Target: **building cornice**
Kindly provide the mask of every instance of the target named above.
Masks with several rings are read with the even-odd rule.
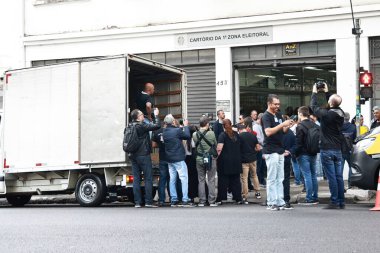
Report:
[[[350,8],[345,7],[343,8],[335,8],[315,10],[298,12],[275,14],[244,17],[233,17],[221,19],[170,24],[143,27],[125,28],[117,28],[93,31],[88,31],[68,33],[41,35],[25,36],[23,39],[24,46],[30,46],[86,42],[104,40],[109,40],[144,37],[165,36],[174,34],[223,30],[230,29],[269,26],[269,25],[276,26],[327,21],[340,20],[347,20],[352,18]],[[374,5],[355,6],[355,18],[364,18],[380,16],[380,4],[372,4]]]

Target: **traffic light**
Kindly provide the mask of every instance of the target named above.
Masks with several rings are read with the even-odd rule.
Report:
[[[367,87],[368,86],[372,86],[373,78],[373,77],[372,73],[367,71],[366,69],[363,73],[360,73],[359,80],[360,84],[361,84]]]

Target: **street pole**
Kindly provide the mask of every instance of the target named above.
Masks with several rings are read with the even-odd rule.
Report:
[[[355,124],[356,126],[357,136],[361,135],[360,134],[360,118],[361,114],[360,93],[360,79],[359,81],[360,73],[360,36],[362,32],[360,28],[360,21],[359,19],[355,19],[354,27],[352,30],[352,34],[355,35],[356,55],[356,106],[356,120]]]

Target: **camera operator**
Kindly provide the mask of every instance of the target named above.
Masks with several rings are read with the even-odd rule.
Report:
[[[320,120],[320,125],[321,129],[320,134],[320,151],[322,163],[325,168],[329,184],[330,193],[331,193],[330,203],[325,209],[345,209],[344,191],[343,170],[343,161],[341,149],[341,144],[344,140],[341,131],[344,121],[344,111],[339,107],[343,99],[339,95],[335,94],[330,95],[328,92],[328,88],[326,82],[317,82],[313,87],[313,91],[311,97],[311,107],[314,113]],[[326,95],[326,99],[328,102],[328,108],[324,109],[317,105],[317,92],[324,92]]]

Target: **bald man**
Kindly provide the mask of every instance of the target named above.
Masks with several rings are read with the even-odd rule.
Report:
[[[153,109],[153,101],[152,96],[154,93],[154,85],[151,83],[146,83],[144,86],[144,92],[143,90],[137,100],[137,109],[138,109],[142,112],[143,112],[145,119],[149,121],[150,122],[152,121]]]
[[[330,199],[330,203],[325,209],[345,209],[343,172],[343,160],[341,146],[344,140],[341,131],[344,121],[344,111],[339,107],[343,99],[337,94],[330,95],[328,92],[328,88],[326,83],[315,83],[313,87],[313,92],[311,96],[311,107],[314,113],[320,120],[320,152],[322,164],[324,166],[329,185],[331,195]],[[329,107],[326,109],[318,107],[317,94],[318,90],[316,86],[320,87],[324,84],[324,88],[319,90],[325,92]]]

